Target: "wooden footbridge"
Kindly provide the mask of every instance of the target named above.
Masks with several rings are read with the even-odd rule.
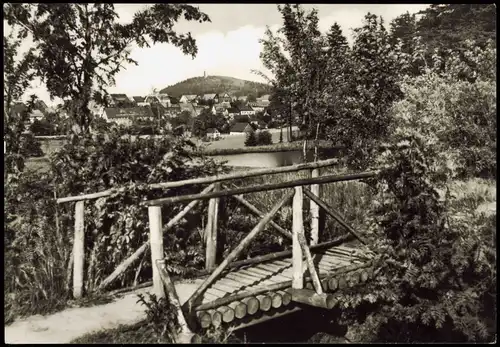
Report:
[[[210,327],[229,326],[237,329],[256,324],[297,311],[308,305],[331,310],[337,303],[336,295],[346,288],[361,285],[374,277],[375,255],[370,249],[363,237],[347,224],[340,214],[325,203],[319,196],[320,184],[361,179],[373,177],[377,172],[368,172],[344,175],[319,175],[319,169],[337,164],[337,160],[333,159],[291,166],[258,170],[152,185],[150,189],[168,189],[190,185],[208,185],[201,193],[169,197],[141,202],[149,211],[150,239],[128,259],[121,263],[113,273],[101,283],[100,289],[104,289],[150,247],[153,269],[153,285],[155,293],[161,297],[167,295],[175,306],[182,329],[178,337],[179,342],[192,341],[192,337]],[[209,200],[207,225],[204,236],[206,244],[206,275],[202,283],[182,306],[179,300],[176,291],[168,272],[163,247],[163,233],[174,227],[200,200]],[[254,227],[220,264],[215,263],[219,198],[234,197],[251,212],[261,218],[260,222]],[[73,289],[75,298],[82,295],[83,281],[84,201],[111,195],[117,190],[110,190],[93,194],[58,199],[58,203],[76,201],[75,222]],[[268,225],[291,241],[293,249],[244,260],[237,260],[241,253]],[[295,171],[309,170],[310,178],[264,185],[230,188],[221,184],[237,179]],[[288,188],[281,200],[269,211],[260,211],[241,196],[242,194]],[[319,242],[319,207],[350,233],[335,240]],[[291,233],[272,221],[279,209],[292,202],[292,228]],[[162,209],[177,203],[189,203],[182,211],[165,225],[162,219]],[[310,199],[311,239],[307,241],[304,232],[303,209],[303,197]],[[347,247],[344,242],[356,238],[362,243],[360,247]]]

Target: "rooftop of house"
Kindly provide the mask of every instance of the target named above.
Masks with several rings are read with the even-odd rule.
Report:
[[[133,97],[134,101],[139,102],[144,102],[145,98],[146,97],[139,96],[135,96]]]
[[[204,94],[203,97],[204,100],[209,100],[213,99],[218,95],[214,93],[209,93],[211,94]]]
[[[115,100],[129,100],[128,96],[125,94],[109,94],[111,95],[109,96]]]
[[[247,101],[248,97],[249,96],[240,96],[236,99],[238,100],[245,101]]]
[[[16,113],[20,113],[25,111],[27,110],[27,106],[23,103],[17,103],[13,105],[11,109],[12,109],[12,112]]]
[[[245,122],[237,122],[231,127],[230,132],[244,132],[248,130],[250,130],[251,127],[249,123]]]
[[[148,107],[141,107],[119,108],[114,108],[105,108],[104,111],[106,113],[107,117],[111,119],[115,118],[136,117],[154,117],[152,110]]]
[[[178,111],[182,110],[181,106],[178,104],[174,104],[170,106],[165,108],[165,110],[170,111]]]
[[[239,113],[239,110],[237,108],[233,107],[229,108],[228,109],[228,113],[233,114]]]
[[[218,133],[220,132],[215,128],[208,128],[206,131],[207,134]]]
[[[258,101],[269,101],[270,96],[269,94],[265,94],[265,95],[260,96],[262,97],[257,98]]]
[[[43,118],[44,116],[43,112],[42,111],[38,109],[34,109],[29,115],[30,118]]]
[[[253,111],[253,110],[250,106],[244,105],[238,107],[239,111]]]
[[[248,104],[252,107],[255,107],[264,108],[269,105],[268,104],[268,103],[261,101],[257,101],[255,102],[251,102]]]
[[[181,97],[183,96],[187,98],[188,100],[192,100],[198,97],[198,95],[197,95],[191,94],[193,95],[182,95]]]

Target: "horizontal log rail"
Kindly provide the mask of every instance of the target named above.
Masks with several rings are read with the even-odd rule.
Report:
[[[377,171],[340,175],[329,175],[312,178],[301,179],[287,182],[283,182],[264,185],[243,187],[224,191],[212,192],[204,194],[191,194],[157,199],[141,202],[142,205],[147,206],[154,206],[202,199],[204,200],[212,198],[223,197],[258,192],[303,186],[314,184],[321,184],[370,178],[376,176],[378,171]]]
[[[157,189],[168,189],[181,187],[189,185],[207,184],[245,178],[260,176],[264,175],[284,173],[331,166],[338,164],[338,159],[329,159],[312,163],[306,163],[295,165],[272,168],[249,170],[241,172],[197,178],[177,181],[153,184],[148,185],[147,188],[152,190]],[[55,201],[59,203],[71,202],[75,201],[97,199],[103,197],[110,196],[116,193],[125,192],[127,188],[125,186],[120,188],[114,188],[94,193],[60,198]]]

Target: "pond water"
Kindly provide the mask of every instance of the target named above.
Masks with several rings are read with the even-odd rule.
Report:
[[[223,155],[214,155],[213,158],[219,161],[227,161],[226,165],[236,167],[257,167],[261,168],[268,167],[278,167],[304,163],[302,151],[298,150],[293,151],[272,152],[258,153],[247,153]],[[338,155],[338,149],[320,149],[318,154],[319,160],[334,158]],[[314,152],[310,150],[307,154],[307,162],[310,162],[314,160]]]

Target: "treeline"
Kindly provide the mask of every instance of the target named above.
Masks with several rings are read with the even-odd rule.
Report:
[[[274,74],[271,108],[286,118],[290,126],[297,121],[310,139],[316,138],[316,129],[320,130],[319,137],[351,149],[353,162],[364,156],[363,164],[371,164],[366,159],[374,156],[369,152],[386,139],[399,116],[395,114],[394,107],[402,103],[413,103],[420,113],[421,101],[408,99],[427,92],[422,84],[425,79],[437,79],[452,89],[449,101],[469,95],[466,89],[470,89],[477,99],[457,110],[456,102],[453,107],[456,112],[452,113],[449,108],[442,110],[445,114],[430,117],[433,121],[448,119],[446,130],[440,134],[440,139],[447,142],[452,150],[460,152],[471,174],[492,175],[497,166],[492,163],[479,165],[476,161],[485,155],[490,159],[493,154],[488,146],[492,144],[496,122],[492,116],[493,104],[490,96],[496,76],[496,46],[494,41],[496,17],[494,5],[462,5],[433,5],[417,15],[406,13],[396,18],[387,26],[383,19],[368,12],[361,27],[354,29],[354,42],[351,48],[339,25],[335,23],[325,35],[319,31],[317,10],[306,13],[299,5],[288,5],[279,7],[284,22],[280,36],[267,30],[261,55],[264,66]],[[470,141],[464,149],[464,137],[472,140],[477,151],[471,154]],[[481,166],[477,171],[473,166]]]
[[[161,90],[161,93],[167,93],[179,97],[183,95],[199,95],[213,93],[230,93],[237,97],[252,95],[257,97],[269,93],[270,89],[268,85],[257,82],[243,80],[231,77],[221,76],[207,76],[206,78],[202,77],[194,77],[177,83]]]

